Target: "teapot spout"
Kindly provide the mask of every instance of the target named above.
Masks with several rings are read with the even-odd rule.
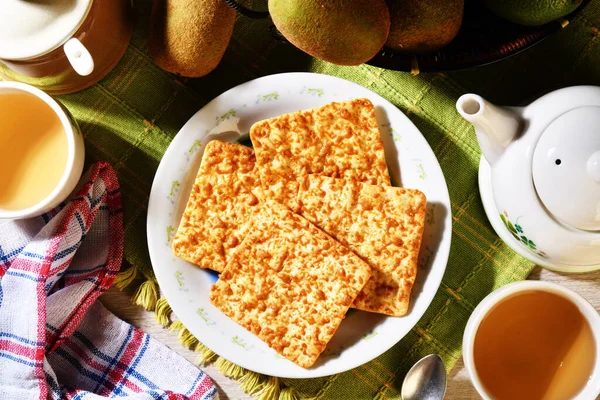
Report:
[[[456,106],[458,111],[464,119],[473,124],[482,153],[488,162],[493,166],[517,134],[521,122],[518,115],[509,109],[497,106],[488,102],[480,96],[473,94],[465,94],[458,99]]]

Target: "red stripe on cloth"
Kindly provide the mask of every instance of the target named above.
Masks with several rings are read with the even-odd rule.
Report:
[[[170,400],[186,400],[191,399],[183,395],[169,391],[167,391],[163,392],[167,395],[167,399]]]
[[[196,399],[201,397],[207,393],[208,391],[212,389],[214,385],[213,382],[207,374],[205,374],[201,381],[198,383],[198,387],[194,391],[189,397],[191,399]]]
[[[124,381],[123,386],[135,393],[139,393],[143,391],[143,389],[138,386],[130,380],[128,379]]]
[[[20,256],[12,262],[10,269],[13,271],[18,271],[16,270],[22,271],[29,272],[35,275],[39,275],[40,266],[41,260],[30,259],[26,258],[21,258]]]
[[[53,351],[61,345],[65,338],[71,335],[77,328],[83,319],[88,309],[102,293],[106,291],[112,284],[121,266],[123,250],[123,217],[121,212],[117,212],[121,207],[121,197],[116,173],[107,162],[98,162],[93,167],[87,184],[83,186],[78,194],[79,200],[75,200],[69,206],[68,217],[63,220],[70,220],[78,210],[85,216],[85,231],[87,231],[97,215],[101,204],[106,203],[109,209],[109,229],[110,235],[108,256],[105,268],[98,271],[96,283],[87,292],[82,295],[78,305],[70,313],[58,329],[58,338],[52,343],[50,351]],[[106,191],[102,199],[92,211],[89,204],[83,197],[91,191],[94,184],[99,178],[103,181]]]
[[[124,351],[117,363],[109,372],[106,380],[117,386],[123,381],[125,369],[121,366],[129,366],[142,345],[145,334],[140,329],[134,329],[134,333],[132,338],[126,346]],[[100,390],[98,394],[102,396],[109,395],[112,390],[104,386],[104,388]]]
[[[66,269],[67,269],[71,262],[73,257],[71,256],[70,258],[61,264],[58,265],[53,268],[51,268],[49,272],[49,276],[53,276]]]
[[[8,340],[0,339],[0,350],[4,350],[16,355],[26,358],[31,361],[35,361],[35,362],[39,361],[36,354],[37,348],[36,346],[29,346],[13,342]]]
[[[36,283],[37,308],[38,312],[37,318],[37,342],[45,342],[46,338],[46,296],[45,285],[50,267],[51,267],[51,261],[54,257],[62,240],[66,235],[65,223],[59,225],[58,234],[50,239],[50,243],[47,251],[45,260],[41,264],[38,276],[42,279]],[[39,394],[39,400],[47,399],[49,388],[46,381],[45,372],[43,367],[35,367],[35,372],[38,383],[40,389]],[[36,352],[36,360],[42,363],[45,357],[45,349]]]
[[[62,393],[64,396],[66,400],[70,400],[74,399],[77,395],[84,393],[89,393],[80,389],[74,389],[62,388]]]

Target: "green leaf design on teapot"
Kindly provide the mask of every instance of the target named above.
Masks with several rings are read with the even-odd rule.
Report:
[[[520,224],[516,222],[513,224],[508,218],[508,214],[505,210],[504,213],[500,213],[500,218],[513,237],[518,241],[522,243],[528,250],[542,258],[547,259],[549,258],[544,251],[538,249],[534,241],[533,241],[525,235],[524,228]]]

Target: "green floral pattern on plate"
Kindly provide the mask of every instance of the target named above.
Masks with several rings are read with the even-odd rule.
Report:
[[[179,192],[179,189],[181,185],[179,181],[177,180],[176,180],[172,182],[171,188],[168,196],[167,197],[173,206],[175,204],[175,200],[176,196]]]
[[[184,292],[189,292],[189,290],[185,285],[185,277],[184,279],[183,274],[180,270],[176,270],[174,274],[176,280],[178,285],[178,290]]]
[[[250,345],[245,341],[237,335],[236,335],[232,337],[232,342],[248,351],[249,350],[254,347]]]
[[[206,324],[207,326],[211,326],[216,324],[208,315],[204,308],[198,308],[196,313]]]
[[[234,117],[237,115],[237,111],[235,109],[231,109],[229,110],[220,116],[216,117],[216,123],[217,125],[222,122],[232,117]]]
[[[167,241],[167,245],[168,247],[170,243],[173,239],[175,231],[175,228],[172,226],[170,225],[166,227]]]
[[[314,96],[320,97],[324,95],[324,90],[320,88],[308,88],[305,85],[299,93],[300,94],[308,94]]]
[[[420,162],[417,166],[418,171],[419,173],[419,177],[420,179],[425,180],[425,179],[427,175],[422,164]]]
[[[275,91],[270,93],[260,96],[262,95],[257,96],[256,104],[258,104],[261,102],[267,102],[274,101],[279,99],[279,93]]]

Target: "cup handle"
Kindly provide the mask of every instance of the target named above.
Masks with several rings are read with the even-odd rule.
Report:
[[[88,76],[94,71],[94,62],[92,56],[83,44],[77,38],[72,38],[65,43],[63,49],[73,69],[81,76]]]

